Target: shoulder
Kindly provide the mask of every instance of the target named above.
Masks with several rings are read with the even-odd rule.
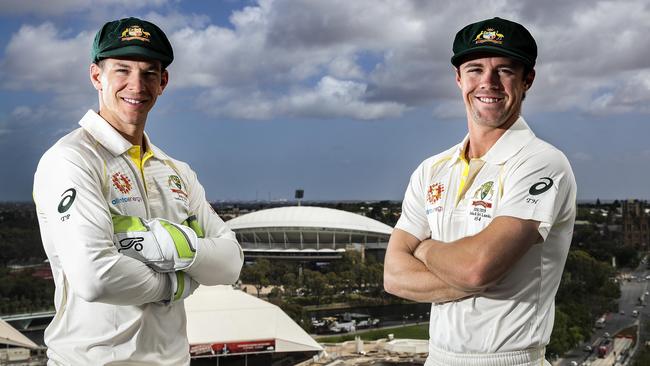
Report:
[[[556,170],[564,171],[573,174],[569,160],[563,152],[549,143],[536,137],[506,164],[514,167],[527,166],[533,168],[533,169],[547,167]]]
[[[432,156],[428,158],[421,162],[419,166],[416,168],[416,172],[429,173],[437,170],[444,169],[449,161],[450,162],[455,155],[459,147],[460,146],[456,145],[442,152]]]
[[[101,160],[98,156],[98,149],[102,147],[91,135],[82,128],[77,128],[60,139],[44,153],[39,162],[37,171],[49,167],[55,168],[67,165],[71,165],[80,168],[90,168],[94,166],[96,162]]]

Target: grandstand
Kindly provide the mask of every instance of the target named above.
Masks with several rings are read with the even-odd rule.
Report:
[[[370,218],[350,212],[327,208],[307,206],[293,206],[261,210],[237,217],[227,222],[236,235],[248,259],[258,258],[288,259],[301,261],[310,260],[329,261],[341,258],[342,254],[348,250],[357,250],[366,255],[370,254],[383,261],[388,240],[392,231],[392,227]]]

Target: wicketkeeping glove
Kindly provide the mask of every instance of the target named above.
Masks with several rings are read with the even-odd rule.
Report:
[[[167,304],[176,302],[184,299],[193,293],[195,289],[199,286],[199,283],[193,280],[189,275],[181,271],[177,271],[168,273],[172,284],[171,289],[172,289],[171,296],[169,300],[162,302]]]
[[[147,220],[134,216],[113,215],[114,243],[120,253],[138,260],[146,264],[156,271],[161,272],[172,272],[186,269],[193,263],[196,252],[196,243],[198,239],[196,233],[189,227],[173,223],[163,219],[153,219]]]

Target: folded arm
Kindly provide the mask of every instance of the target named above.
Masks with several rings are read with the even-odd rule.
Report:
[[[190,197],[190,207],[204,233],[204,237],[198,239],[196,246],[196,257],[191,266],[184,271],[191,275],[193,279],[201,284],[210,286],[217,285],[233,284],[238,280],[243,263],[244,255],[235,235],[217,214],[206,200],[205,193],[194,172],[186,168],[190,171],[185,175],[188,181]]]
[[[99,302],[120,305],[137,305],[165,300],[170,297],[171,287],[170,280],[166,274],[158,273],[139,261],[120,254],[113,244],[113,228],[110,212],[101,190],[101,180],[90,164],[75,151],[69,151],[65,154],[51,152],[42,159],[36,172],[33,192],[38,214],[42,239],[53,268],[58,267],[69,283],[71,292],[88,302]]]
[[[384,286],[386,291],[396,296],[418,302],[430,302],[437,303],[451,301],[470,296],[476,292],[463,290],[453,287],[435,274],[428,270],[424,263],[414,256],[414,252],[420,244],[420,240],[404,230],[395,229],[390,238],[386,254],[384,266]]]
[[[432,273],[446,283],[462,291],[481,291],[495,283],[504,276],[529,249],[533,245],[542,239],[538,231],[539,221],[525,220],[508,216],[500,216],[493,219],[491,223],[479,233],[448,243],[428,239],[422,242],[415,251],[416,258],[420,259]]]

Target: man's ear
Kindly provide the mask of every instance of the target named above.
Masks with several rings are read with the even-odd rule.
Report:
[[[524,76],[525,88],[527,90],[529,90],[533,83],[536,74],[534,69],[531,69],[525,77]]]
[[[454,66],[455,74],[455,79],[457,84],[460,89],[461,87],[461,79],[460,72],[459,68],[455,67]]]
[[[97,64],[93,63],[90,66],[89,72],[90,80],[94,87],[97,91],[101,91],[102,90],[101,77],[102,70],[101,69]]]
[[[164,69],[161,74],[161,86],[160,84],[161,90],[161,95],[163,90],[164,90],[168,83],[169,79],[169,74],[167,70],[168,69]]]

